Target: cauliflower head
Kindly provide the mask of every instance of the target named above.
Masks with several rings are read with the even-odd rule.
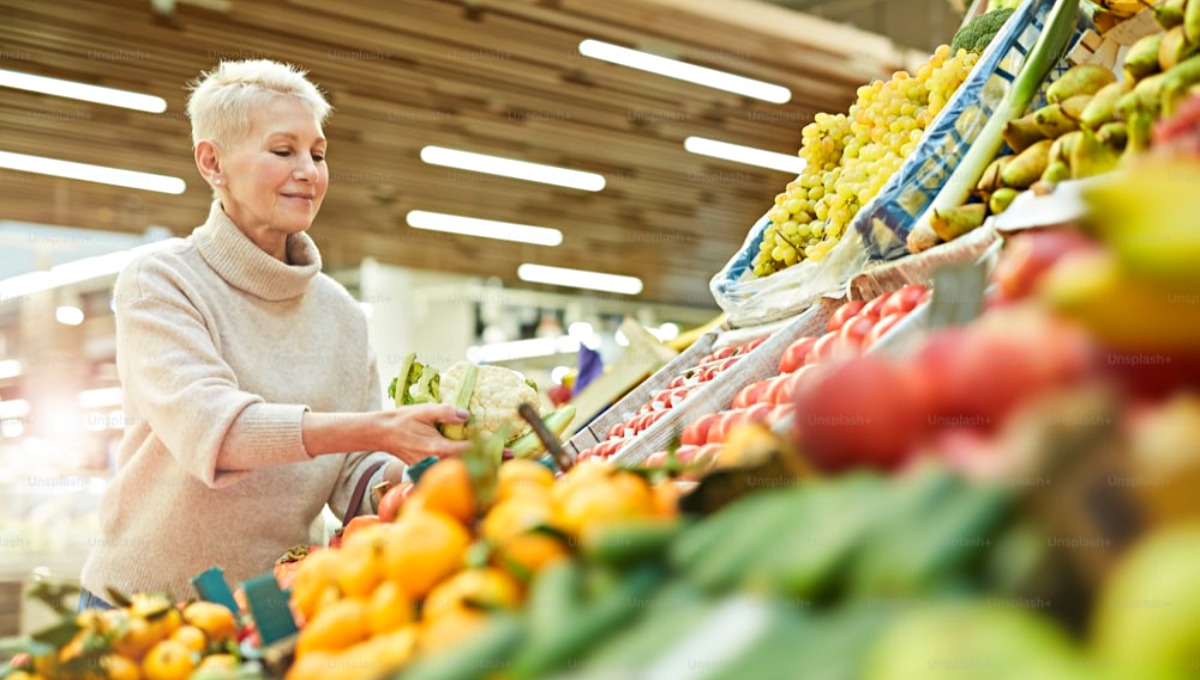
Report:
[[[471,436],[494,433],[507,427],[506,442],[511,442],[530,429],[529,424],[518,414],[518,407],[523,402],[528,402],[536,408],[540,405],[538,391],[521,373],[504,367],[485,365],[479,365],[475,389],[470,400],[468,408],[472,415],[467,425],[467,434]],[[440,392],[443,401],[451,400],[469,363],[459,362],[441,373]]]

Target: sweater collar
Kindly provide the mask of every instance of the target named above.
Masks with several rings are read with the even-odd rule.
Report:
[[[306,233],[290,234],[287,239],[287,252],[290,265],[276,259],[260,249],[229,218],[218,201],[213,201],[207,221],[193,231],[192,238],[203,258],[231,286],[266,300],[278,301],[296,298],[305,292],[310,282],[321,269],[320,255],[315,244]]]

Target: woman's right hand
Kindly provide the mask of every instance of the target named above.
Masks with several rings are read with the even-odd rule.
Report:
[[[381,412],[384,418],[384,426],[381,435],[381,443],[374,448],[390,453],[409,465],[431,456],[441,458],[459,456],[470,446],[468,442],[451,440],[444,437],[437,427],[439,423],[454,424],[466,423],[470,412],[445,404],[426,404],[399,407],[389,411]]]

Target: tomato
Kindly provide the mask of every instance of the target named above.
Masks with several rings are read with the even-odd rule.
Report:
[[[666,463],[668,456],[668,451],[659,451],[649,455],[642,464],[645,467],[653,468],[662,467]]]
[[[773,406],[771,411],[766,418],[765,422],[768,426],[773,428],[779,421],[795,413],[795,407],[794,403],[787,403]]]
[[[893,293],[884,293],[869,301],[862,309],[859,313],[860,316],[873,316],[877,318],[882,317],[882,308],[888,301]]]
[[[713,355],[713,358],[719,360],[728,358],[734,356],[736,353],[736,348],[732,347],[726,347],[716,351]]]
[[[608,430],[605,435],[605,440],[612,439],[623,435],[628,423],[623,422],[619,422]]]
[[[724,447],[722,444],[713,443],[715,444],[707,444],[697,450],[689,462],[693,465],[700,466],[707,470],[712,468],[716,463]]]
[[[764,336],[747,343],[743,346],[743,353],[749,353],[760,346],[768,340],[771,336]]]
[[[781,375],[770,379],[770,384],[764,394],[760,402],[770,405],[780,404],[790,400],[790,390],[789,386],[790,374],[786,375]]]
[[[743,410],[744,414],[742,422],[753,422],[762,423],[766,421],[773,409],[772,405],[760,403],[751,406]]]
[[[834,345],[838,338],[838,331],[830,331],[816,340],[805,360],[805,364],[819,362],[833,355]]]
[[[734,399],[732,406],[734,408],[740,408],[752,405],[761,402],[765,403],[765,395],[770,386],[770,379],[764,379],[753,383],[743,388]]]
[[[690,374],[690,372],[686,374],[679,375],[674,378],[667,384],[667,388],[671,389],[684,386]]]
[[[412,490],[414,485],[411,481],[406,480],[400,482],[389,489],[380,500],[377,511],[381,522],[389,523],[393,522],[398,515],[399,510],[404,501]]]
[[[865,338],[870,332],[878,319],[871,316],[858,316],[848,319],[838,332],[839,342],[845,345],[857,347],[861,347]]]
[[[635,412],[635,417],[644,415],[652,411],[654,407],[653,399],[642,406]]]
[[[796,370],[805,364],[809,351],[816,342],[818,338],[810,336],[798,339],[794,342],[786,349],[781,357],[779,364],[779,372],[782,374],[790,373]]]
[[[881,315],[886,316],[892,314],[909,312],[919,304],[927,288],[918,284],[908,284],[893,293],[882,307]]]
[[[717,369],[718,372],[722,372],[732,367],[741,360],[742,356],[731,356],[724,359],[718,364]]]
[[[866,306],[866,302],[859,300],[855,300],[846,303],[837,309],[827,322],[826,331],[837,331],[851,318],[857,315]]]
[[[708,432],[713,423],[720,417],[721,413],[709,413],[701,416],[685,427],[681,435],[681,445],[701,445],[707,441]]]
[[[682,387],[671,390],[668,396],[668,400],[669,408],[676,407],[686,399],[691,391],[691,387]]]
[[[904,318],[907,314],[890,314],[880,319],[871,329],[863,341],[863,347],[868,348],[878,342],[887,332]]]
[[[341,538],[342,542],[348,541],[352,535],[367,527],[379,524],[381,521],[378,515],[373,514],[369,515],[359,515],[350,520],[350,522],[343,527],[341,534]]]
[[[706,443],[723,443],[727,437],[728,433],[740,420],[743,410],[738,409],[720,412],[720,416],[709,429]]]

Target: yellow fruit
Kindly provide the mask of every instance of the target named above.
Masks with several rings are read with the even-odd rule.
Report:
[[[199,628],[191,624],[180,627],[172,634],[169,639],[179,642],[193,651],[203,652],[208,642],[206,634]]]
[[[333,652],[315,651],[302,655],[298,655],[294,662],[289,668],[285,676],[285,680],[330,680],[333,675],[331,670],[337,667],[337,660],[341,655]]]
[[[478,610],[462,608],[455,608],[424,624],[420,630],[417,640],[418,651],[423,654],[429,654],[445,648],[452,647],[469,637],[484,626],[487,621],[487,614]]]
[[[183,621],[181,613],[173,607],[154,616],[145,617],[149,627],[149,637],[156,642],[164,640],[168,638],[183,625]]]
[[[678,504],[682,494],[680,488],[673,481],[665,480],[652,487],[653,503],[653,514],[657,517],[671,518],[678,515]]]
[[[452,518],[443,514],[426,510],[407,515],[392,526],[394,533],[387,543],[384,556],[385,572],[388,578],[397,581],[408,595],[413,599],[425,596],[439,581],[462,568],[471,538],[464,526]]]
[[[548,502],[520,497],[515,497],[502,501],[493,507],[484,518],[482,525],[482,533],[485,539],[496,545],[503,545],[516,536],[541,525],[549,525],[551,511]]]
[[[650,516],[654,514],[655,502],[649,487],[641,478],[630,473],[617,473],[604,482],[578,486],[574,491],[555,504],[554,511],[555,526],[571,536],[578,537],[585,527],[591,528],[615,521]]]
[[[397,582],[393,581],[385,581],[378,586],[372,594],[368,603],[368,616],[371,632],[375,635],[379,635],[397,630],[412,622],[414,618],[414,609],[413,602]]]
[[[297,656],[302,656],[310,652],[319,650],[332,651],[340,651],[369,637],[370,633],[367,604],[358,599],[343,599],[323,607],[305,626],[300,632],[297,642]]]
[[[424,603],[421,616],[427,623],[452,611],[473,606],[485,609],[498,608],[515,609],[521,602],[521,587],[507,572],[491,567],[486,567],[463,571],[442,582],[430,592]]]
[[[381,677],[404,666],[412,657],[415,650],[417,635],[415,626],[407,626],[399,630],[364,641],[340,653],[335,660],[331,662],[331,672],[325,677],[337,680],[354,680]]]
[[[125,622],[125,634],[113,641],[113,651],[122,656],[137,661],[142,659],[145,655],[159,640],[152,637],[153,632],[149,624],[145,619],[138,617],[131,617],[125,612],[120,613]],[[112,625],[119,625],[115,616]]]
[[[569,557],[570,552],[561,540],[552,536],[538,532],[530,532],[513,537],[497,549],[496,563],[506,569],[516,572],[517,576],[523,579],[535,575],[548,565],[558,560]]]
[[[381,536],[377,536],[345,547],[340,551],[339,564],[335,580],[338,586],[347,597],[366,598],[384,578],[383,563],[384,546],[380,542]]]
[[[497,483],[497,500],[501,501],[515,497],[529,495],[539,495],[547,492],[554,486],[554,475],[544,464],[528,459],[515,459],[503,463],[499,469]]]
[[[145,680],[186,680],[195,669],[196,665],[193,659],[193,652],[181,643],[173,640],[165,640],[156,644],[142,661],[142,674]]]
[[[219,642],[234,638],[237,633],[237,623],[232,611],[223,606],[212,602],[198,601],[187,606],[183,615],[186,622],[202,631],[210,641]]]
[[[422,504],[426,509],[446,514],[464,524],[468,524],[473,520],[477,508],[474,494],[465,462],[460,459],[444,459],[429,468],[421,477],[416,487],[416,492],[420,494]]]
[[[141,670],[136,662],[119,655],[113,654],[104,658],[103,665],[107,680],[140,680],[141,676]]]
[[[310,619],[315,615],[327,589],[336,583],[336,578],[340,568],[339,550],[320,550],[306,558],[299,569],[291,589],[291,602],[305,619]]]
[[[129,608],[131,615],[147,618],[153,618],[175,608],[171,599],[164,594],[158,593],[137,593],[130,597],[131,606]]]
[[[230,654],[213,654],[203,658],[197,670],[230,671],[236,670],[238,666],[237,658]]]

